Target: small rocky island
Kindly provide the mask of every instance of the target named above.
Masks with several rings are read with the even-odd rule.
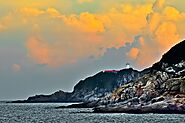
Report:
[[[185,41],[183,41],[178,44],[170,49],[168,52],[163,55],[161,60],[153,65],[153,66],[142,71],[133,70],[132,68],[122,69],[124,70],[109,70],[103,71],[93,76],[81,81],[74,87],[74,92],[70,93],[59,91],[51,95],[38,95],[30,97],[26,100],[22,101],[13,101],[16,102],[83,102],[83,103],[71,105],[66,107],[57,107],[60,108],[93,108],[94,112],[98,113],[107,112],[112,112],[135,113],[185,113]]]

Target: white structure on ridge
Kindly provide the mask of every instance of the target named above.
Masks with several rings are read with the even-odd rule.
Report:
[[[130,64],[128,63],[126,63],[126,69],[129,69],[130,68]]]

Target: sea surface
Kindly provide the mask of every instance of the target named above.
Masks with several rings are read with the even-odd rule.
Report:
[[[1,101],[0,106],[0,123],[185,123],[185,115],[181,114],[135,114],[115,113],[92,113],[92,109],[55,109],[55,107],[63,105],[67,105],[69,104],[59,103],[37,103],[33,104],[33,103],[22,104],[6,103],[2,103]]]

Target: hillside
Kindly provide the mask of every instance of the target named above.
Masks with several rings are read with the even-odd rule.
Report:
[[[94,112],[115,112],[138,113],[185,113],[185,41],[183,41],[171,48],[168,52],[163,55],[161,60],[152,66],[151,72],[147,73],[140,77],[136,80],[123,85],[117,89],[109,96],[103,98],[97,102],[98,104],[96,108],[94,108]]]

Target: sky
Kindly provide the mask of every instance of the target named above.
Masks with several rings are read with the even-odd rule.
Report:
[[[36,94],[50,94],[58,90],[68,91],[71,92],[74,86],[78,81],[94,74],[102,70],[113,69],[121,69],[125,68],[126,63],[130,63],[133,68],[140,70],[149,67],[160,59],[162,55],[171,47],[185,38],[185,0],[16,0],[12,1],[8,0],[0,0],[0,100],[4,100],[25,99]]]

